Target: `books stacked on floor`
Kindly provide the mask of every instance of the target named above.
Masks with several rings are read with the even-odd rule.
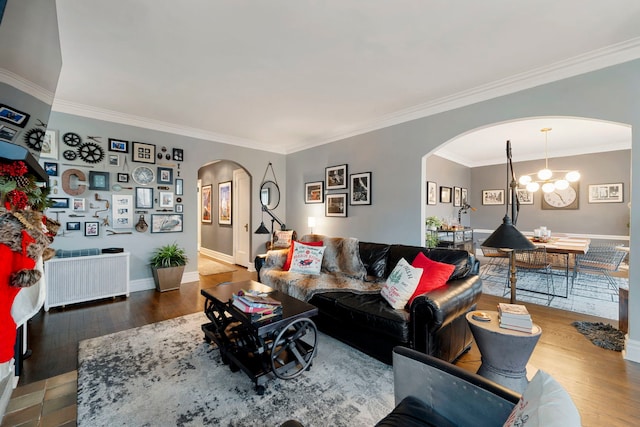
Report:
[[[509,329],[529,333],[533,333],[533,323],[530,315],[527,309],[524,305],[516,304],[500,303],[498,304],[499,324],[501,328]]]
[[[282,316],[282,307],[281,302],[267,295],[259,294],[252,294],[246,291],[242,291],[233,295],[233,305],[247,315],[247,316],[252,322],[257,321],[262,321],[271,318]]]

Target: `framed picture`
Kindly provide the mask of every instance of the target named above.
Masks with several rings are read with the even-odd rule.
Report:
[[[53,205],[49,208],[61,209],[65,209],[69,208],[69,198],[55,198],[51,197],[50,199],[53,203]]]
[[[153,144],[138,142],[133,141],[132,144],[132,161],[137,162],[155,164],[156,152],[156,146]]]
[[[99,222],[97,221],[90,221],[84,223],[84,235],[87,236],[98,236],[99,234]]]
[[[232,225],[232,182],[230,181],[225,182],[219,183],[218,193],[219,201],[219,207],[218,224],[223,225]]]
[[[151,214],[151,233],[160,233],[183,232],[183,214]]]
[[[468,194],[468,190],[466,188],[462,188],[461,191],[461,200],[463,205],[465,204],[469,204]]]
[[[80,222],[75,222],[75,221],[73,222],[67,222],[66,225],[66,230],[69,231],[79,231],[81,226]]]
[[[82,212],[86,210],[86,202],[84,198],[73,198],[72,201],[72,207],[74,212]]]
[[[349,203],[352,205],[371,205],[371,182],[372,172],[366,172],[362,173],[350,174],[350,199]]]
[[[109,190],[109,172],[93,171],[89,171],[89,190],[97,190],[102,191]]]
[[[108,164],[111,166],[116,166],[116,167],[120,165],[120,156],[116,154],[109,154],[108,157]]]
[[[341,193],[337,194],[326,194],[325,216],[330,217],[347,217],[347,193]]]
[[[109,138],[109,143],[108,150],[110,151],[124,153],[128,153],[128,149],[129,141],[122,140]]]
[[[18,131],[7,126],[2,124],[0,124],[0,140],[2,140],[8,142],[13,142],[14,139],[18,132]]]
[[[588,192],[589,196],[588,201],[590,203],[619,203],[623,202],[623,183],[613,183],[609,184],[594,184],[588,186]]]
[[[533,193],[526,190],[526,188],[516,188],[516,195],[520,205],[533,205],[534,203],[534,195]],[[509,192],[509,202],[511,205],[512,201],[512,196],[510,190]]]
[[[505,201],[504,189],[498,189],[494,190],[482,190],[482,205],[504,205]]]
[[[178,195],[183,195],[183,179],[179,178],[178,177],[175,181],[175,194]]]
[[[183,213],[183,204],[176,204],[175,207],[175,211],[178,213]]]
[[[307,204],[324,203],[324,181],[317,181],[315,182],[311,182],[305,183],[305,203]]]
[[[129,181],[129,174],[125,173],[117,173],[117,182],[128,183]]]
[[[347,189],[347,164],[335,166],[325,168],[325,176],[326,188],[327,190],[342,189]]]
[[[28,121],[30,117],[30,115],[17,110],[4,104],[0,104],[0,120],[7,122],[19,127],[24,128]]]
[[[58,159],[58,130],[46,130],[43,137],[40,154],[40,158]]]
[[[452,189],[451,187],[447,187],[441,186],[440,189],[440,203],[451,203],[452,199]]]
[[[173,208],[174,206],[174,195],[172,192],[166,191],[161,191],[159,194],[159,206],[162,208]]]
[[[175,148],[173,148],[172,153],[172,157],[174,161],[182,161],[184,160],[183,155],[183,149]]]
[[[152,209],[154,200],[153,197],[153,188],[145,187],[136,187],[135,190],[136,199],[135,204],[135,209]]]
[[[133,195],[112,194],[112,218],[113,220],[111,226],[114,228],[131,228],[134,226],[133,219],[134,210],[133,203]]]
[[[427,181],[427,204],[430,205],[436,205],[438,197],[437,192],[437,183],[429,181]]]
[[[58,163],[44,162],[44,169],[47,175],[52,176],[58,176]]]
[[[455,187],[454,185],[453,192],[453,206],[456,207],[460,207],[462,206],[461,189],[460,187]]]
[[[210,184],[202,187],[201,202],[201,222],[206,223],[212,223],[212,185]]]
[[[157,182],[160,184],[173,184],[173,169],[164,167],[158,167],[157,172]]]

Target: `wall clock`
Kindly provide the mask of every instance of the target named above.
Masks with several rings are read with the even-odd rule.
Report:
[[[135,182],[141,185],[147,185],[153,182],[155,174],[153,170],[148,167],[144,166],[140,166],[135,168],[131,174],[131,175]]]
[[[541,208],[547,210],[556,210],[563,209],[561,210],[578,209],[579,207],[579,198],[578,183],[570,183],[570,185],[567,189],[561,190],[556,190],[550,193],[543,193]]]

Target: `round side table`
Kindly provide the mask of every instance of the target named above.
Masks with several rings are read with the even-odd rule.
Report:
[[[522,393],[528,385],[526,374],[526,366],[543,330],[534,323],[532,334],[499,327],[498,311],[483,311],[490,317],[490,321],[480,321],[473,318],[473,312],[467,313],[466,318],[481,354],[482,363],[477,373],[482,376],[517,392]]]

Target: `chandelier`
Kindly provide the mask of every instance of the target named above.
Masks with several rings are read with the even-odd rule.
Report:
[[[548,166],[548,134],[553,128],[544,128],[540,130],[545,134],[545,167],[537,172],[524,175],[519,178],[519,184],[526,186],[527,191],[534,192],[541,188],[543,192],[548,193],[554,192],[556,190],[563,190],[568,188],[571,182],[577,182],[580,178],[580,174],[578,171],[558,170],[552,171]],[[560,174],[565,173],[564,178],[554,178],[554,174]],[[537,180],[532,179],[535,176]]]

